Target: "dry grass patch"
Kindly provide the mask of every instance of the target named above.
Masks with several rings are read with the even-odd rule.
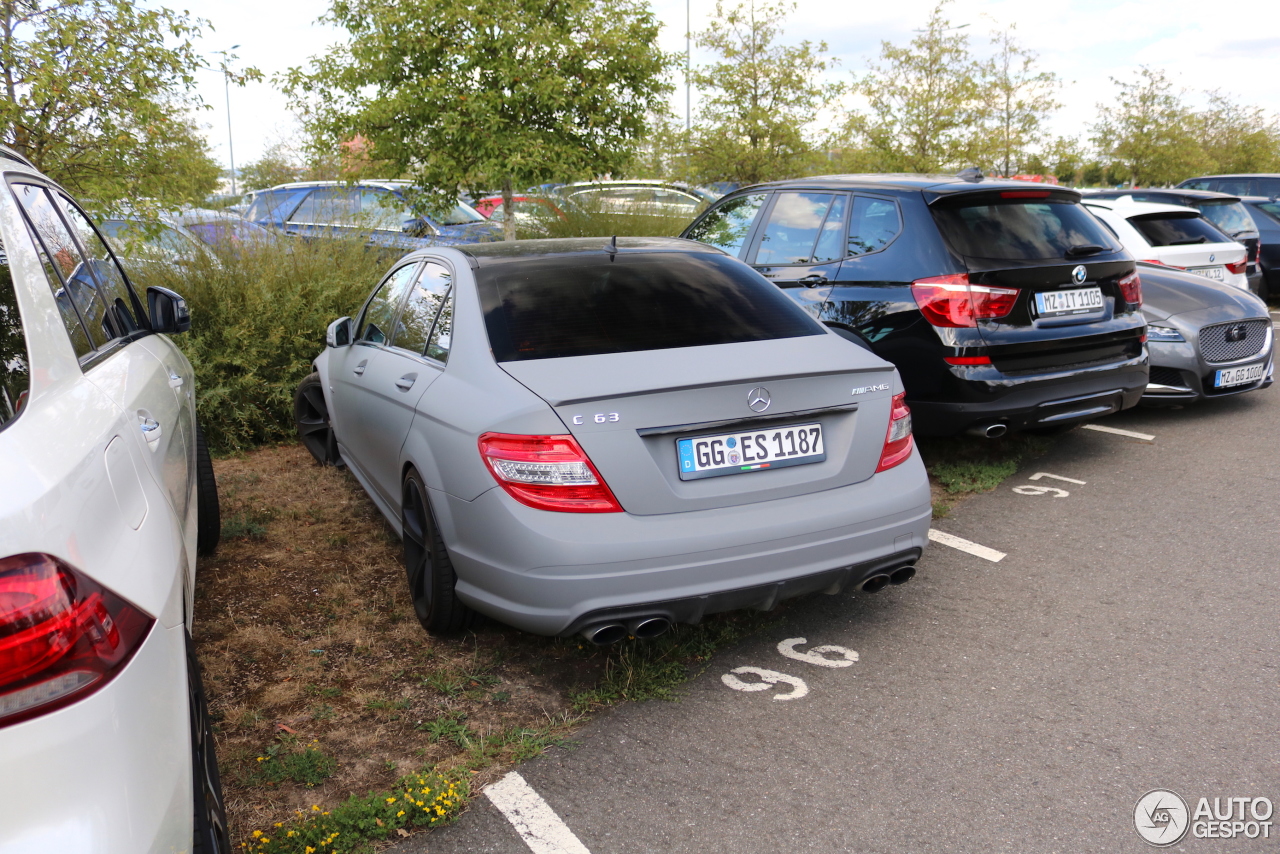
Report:
[[[317,806],[327,810],[352,795],[389,789],[402,776],[428,767],[482,784],[496,777],[502,766],[529,758],[570,733],[591,709],[620,700],[667,696],[697,662],[762,623],[758,615],[728,615],[669,633],[657,642],[620,644],[604,650],[573,640],[539,638],[487,621],[460,638],[434,638],[421,630],[409,601],[398,540],[354,479],[344,471],[316,466],[301,445],[271,447],[214,463],[222,500],[224,540],[216,557],[200,564],[195,620],[196,640],[215,721],[217,745],[235,840]]]

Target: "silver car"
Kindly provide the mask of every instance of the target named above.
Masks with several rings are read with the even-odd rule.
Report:
[[[1150,357],[1150,379],[1142,401],[1148,403],[1192,401],[1266,388],[1273,383],[1273,328],[1266,304],[1251,292],[1162,266],[1140,262],[1138,266],[1143,292],[1143,312],[1148,322],[1148,346]]]
[[[402,258],[375,289],[355,321],[344,317],[329,326],[326,348],[297,392],[296,421],[305,444],[322,463],[344,461],[403,540],[409,588],[418,617],[428,632],[459,631],[476,611],[533,633],[565,636],[580,633],[596,643],[661,634],[674,622],[694,623],[707,613],[747,607],[768,608],[784,597],[856,586],[871,591],[909,579],[926,544],[931,510],[926,474],[914,445],[900,378],[891,364],[829,332],[752,269],[717,249],[681,239],[523,241],[420,250]]]

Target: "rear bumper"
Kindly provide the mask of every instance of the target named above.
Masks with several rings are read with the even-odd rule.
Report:
[[[1078,423],[1098,418],[1137,405],[1148,383],[1147,356],[1139,357],[1115,364],[1044,375],[1008,377],[991,366],[951,367],[951,371],[967,381],[970,393],[963,401],[923,401],[908,399],[916,431],[922,435],[955,435],[973,427],[1002,423],[1012,430]]]
[[[925,548],[931,515],[930,492],[918,451],[905,463],[852,486],[789,498],[734,507],[660,515],[554,513],[524,507],[496,487],[470,503],[433,490],[431,499],[458,577],[457,595],[477,610],[523,630],[542,635],[567,635],[600,618],[662,613],[674,621],[695,622],[705,613],[742,607],[769,607],[780,598],[857,582],[889,561],[894,567],[912,561]]]

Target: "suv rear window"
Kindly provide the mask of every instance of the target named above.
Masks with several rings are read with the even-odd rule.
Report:
[[[964,257],[998,260],[1060,260],[1068,257],[1067,252],[1074,247],[1099,246],[1111,251],[1119,251],[1119,247],[1094,218],[1075,202],[1051,199],[1030,201],[1012,200],[994,200],[988,197],[975,204],[955,203],[933,205],[932,213],[942,233],[952,248]]]
[[[1129,218],[1129,223],[1153,246],[1170,246],[1230,242],[1228,237],[1201,216],[1181,216],[1165,214],[1153,214]]]
[[[823,335],[826,331],[776,287],[739,261],[721,255],[629,254],[621,252],[612,261],[606,253],[569,257],[527,258],[480,268],[476,273],[490,344],[498,362],[607,354]]]
[[[1196,205],[1203,215],[1232,239],[1245,234],[1253,234],[1257,232],[1257,227],[1245,209],[1242,202],[1232,201],[1230,202],[1203,202]]]

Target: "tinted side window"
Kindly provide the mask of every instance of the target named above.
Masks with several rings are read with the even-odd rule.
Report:
[[[400,317],[392,345],[419,354],[424,353],[432,327],[452,280],[452,273],[440,263],[427,262],[413,287]]]
[[[881,249],[894,239],[901,230],[901,219],[897,204],[891,201],[859,196],[854,199],[852,216],[850,222],[847,251],[847,256],[852,257],[877,251]]]
[[[426,352],[427,357],[443,362],[447,362],[451,344],[453,312],[453,300],[451,291],[446,297],[434,324]]]
[[[321,188],[312,192],[289,218],[289,223],[293,225],[328,225],[349,221],[351,204],[346,190],[341,188]]]
[[[776,194],[776,202],[771,210],[753,263],[763,265],[778,264],[782,265],[811,263],[817,238],[826,220],[834,198],[831,194],[810,192],[783,192]]]
[[[4,247],[0,244],[0,430],[20,413],[27,399],[30,369],[24,333],[7,255]]]
[[[380,344],[387,344],[392,332],[392,325],[398,307],[407,288],[412,284],[419,265],[415,262],[403,266],[392,272],[378,289],[368,303],[362,316],[355,339]]]
[[[720,205],[712,210],[686,234],[687,238],[716,246],[734,255],[738,255],[757,215],[766,198],[766,194],[755,194],[735,198]]]
[[[262,193],[257,196],[245,215],[246,219],[257,222],[274,221],[289,217],[293,210],[310,190],[304,189],[295,189]]]
[[[1179,188],[1201,190],[1212,190],[1216,188],[1210,185],[1215,182],[1205,179],[1198,180],[1186,181],[1179,185]]]
[[[1218,229],[1201,217],[1173,217],[1166,215],[1150,215],[1130,218],[1130,222],[1152,246],[1169,246],[1229,242],[1228,238]]]
[[[27,222],[45,267],[46,275],[77,356],[84,356],[105,342],[101,324],[106,313],[104,304],[97,296],[96,283],[88,273],[84,260],[44,188],[32,185],[13,185],[13,189],[27,216]]]
[[[816,264],[840,260],[844,255],[845,229],[845,211],[848,205],[848,197],[838,194],[833,200],[822,227],[813,253],[812,262]]]
[[[359,225],[370,228],[399,231],[415,219],[402,201],[388,190],[366,188],[356,191],[358,195],[357,207],[359,214]]]
[[[75,233],[88,258],[88,262],[99,284],[99,293],[107,306],[109,326],[113,328],[114,337],[124,337],[138,331],[142,327],[141,308],[126,281],[125,277],[105,243],[84,214],[66,197],[59,194],[56,197],[67,222]],[[190,245],[179,233],[173,231],[173,237],[183,240],[184,244]]]
[[[497,362],[631,352],[789,338],[825,334],[825,330],[781,290],[738,261],[717,253],[666,253],[609,255],[599,252],[589,256],[541,258],[533,257],[482,267],[476,272],[489,340]]]

